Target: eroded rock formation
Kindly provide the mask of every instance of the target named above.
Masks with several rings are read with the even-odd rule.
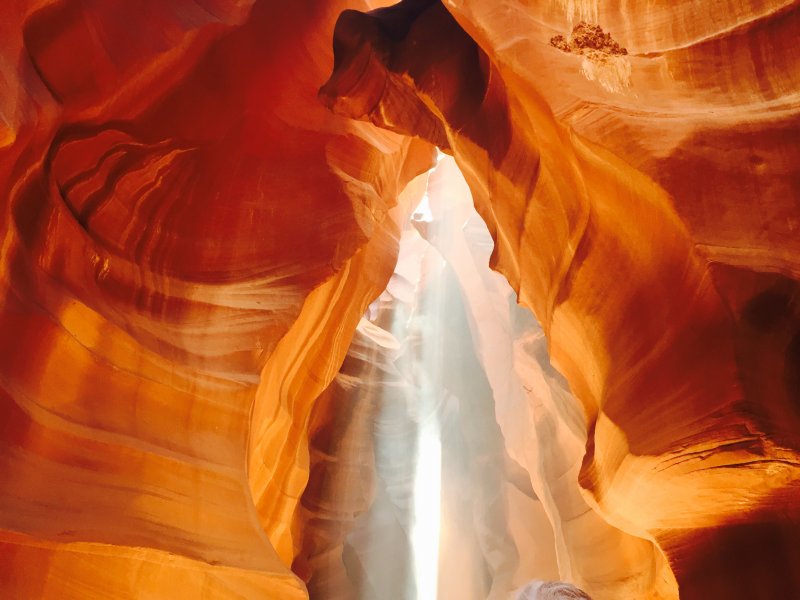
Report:
[[[775,68],[788,76],[775,81],[759,67],[746,69],[734,60],[720,69],[700,68],[710,55],[746,42],[778,60],[785,50],[777,42],[800,22],[797,5],[726,14],[724,21],[699,22],[690,34],[657,33],[655,16],[591,8],[630,51],[624,63],[578,69],[575,61],[548,44],[549,32],[575,17],[553,8],[541,14],[518,2],[492,4],[413,2],[372,14],[344,13],[336,28],[337,67],[321,96],[337,112],[430,140],[454,155],[470,185],[476,205],[497,240],[492,260],[542,322],[554,361],[582,403],[589,434],[579,482],[604,520],[626,534],[653,542],[652,551],[630,561],[650,563],[652,576],[638,581],[618,579],[618,588],[572,574],[598,597],[675,597],[679,586],[682,598],[791,596],[800,584],[789,565],[796,560],[798,436],[785,427],[799,415],[789,374],[798,371],[792,340],[799,330],[790,301],[796,264],[794,217],[775,217],[779,205],[796,214],[798,193],[798,123],[796,59]],[[765,180],[762,159],[745,157],[762,151],[773,156],[783,175]],[[729,68],[745,72],[735,89],[717,93]],[[744,338],[772,357],[770,368],[754,358]],[[739,212],[750,220],[728,229],[723,215]],[[617,26],[625,16],[636,32]],[[760,209],[765,194],[776,201]]]
[[[573,444],[573,450],[540,460],[535,453],[537,417],[551,427],[559,408],[535,406],[538,402],[552,402],[549,365],[538,364],[533,347],[544,340],[529,311],[516,305],[508,282],[487,267],[493,241],[473,207],[468,189],[450,157],[441,160],[428,183],[430,219],[418,220],[403,233],[398,264],[389,285],[361,322],[341,372],[317,403],[312,424],[312,477],[303,497],[306,548],[300,557],[313,575],[308,585],[312,598],[414,598],[419,555],[419,495],[434,490],[419,489],[419,472],[433,466],[442,488],[424,499],[439,516],[440,525],[421,532],[437,566],[439,597],[507,599],[509,592],[532,578],[559,578],[555,546],[542,497],[551,489],[533,489],[528,470],[549,469],[548,482],[555,483],[565,469],[578,469],[584,443]],[[518,423],[525,435],[511,444],[502,435],[497,421]],[[583,519],[573,497],[564,522]],[[426,435],[440,446],[439,456],[425,453]],[[576,475],[570,489],[579,497]],[[550,448],[565,448],[567,444],[553,443]],[[532,363],[521,373],[525,358]]]
[[[468,407],[497,430],[478,431],[466,415],[443,411],[469,470],[452,469],[442,488],[463,516],[475,510],[483,517],[450,541],[445,581],[467,593],[496,597],[530,577],[562,576],[602,599],[789,598],[800,592],[800,470],[800,236],[800,69],[796,49],[800,8],[794,1],[660,2],[406,0],[396,6],[362,0],[141,0],[12,0],[0,6],[0,177],[2,196],[0,411],[0,596],[16,599],[199,598],[339,598],[381,596],[370,577],[390,574],[363,561],[407,545],[405,470],[390,474],[376,449],[413,431],[406,413],[381,422],[378,408],[398,404],[397,386],[416,396],[421,371],[404,366],[419,330],[391,329],[387,315],[413,313],[418,296],[398,286],[396,262],[402,238],[445,261],[456,310],[427,316],[470,332],[460,345],[431,326],[458,356],[440,380],[452,406]],[[446,244],[426,224],[409,231],[407,219],[425,191],[435,146],[453,156],[494,242],[490,263],[511,285],[525,309],[499,280],[481,269],[490,250],[474,229],[453,228]],[[467,191],[445,161],[432,176],[428,190],[436,221],[468,225]],[[523,532],[546,517],[553,531],[533,541]],[[566,53],[549,43],[557,35],[567,42],[590,50]],[[481,573],[457,578],[464,563]]]
[[[277,598],[304,598],[304,584],[289,570],[293,549],[288,525],[307,476],[305,420],[315,393],[305,397],[294,389],[335,370],[364,306],[382,290],[392,270],[403,207],[397,197],[408,181],[431,165],[431,147],[334,116],[316,101],[316,91],[331,66],[330,38],[334,20],[344,6],[327,3],[162,2],[114,3],[69,1],[3,4],[1,21],[11,29],[3,42],[4,93],[3,204],[3,332],[0,483],[0,589],[4,598]],[[273,364],[295,362],[274,381]],[[304,344],[284,351],[290,336],[300,336]],[[327,346],[315,356],[314,340]]]

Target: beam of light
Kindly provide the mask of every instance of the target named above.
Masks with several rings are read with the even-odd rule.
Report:
[[[437,600],[438,578],[440,517],[441,478],[441,444],[438,419],[435,413],[420,425],[417,449],[417,460],[414,487],[414,522],[411,535],[414,560],[417,600]]]
[[[438,596],[442,469],[441,425],[439,416],[440,404],[444,391],[443,384],[443,358],[439,327],[435,326],[430,327],[422,326],[418,332],[421,351],[419,358],[426,367],[420,373],[420,378],[417,382],[419,396],[417,400],[418,412],[417,449],[413,493],[413,520],[411,539],[415,578],[416,600],[437,600]],[[430,304],[422,310],[430,318],[437,318],[444,307],[445,297],[441,278],[428,279]],[[414,212],[412,219],[425,222],[432,227],[437,227],[432,212],[427,188],[421,202]],[[444,261],[435,250],[428,260],[435,256],[435,261]],[[440,152],[436,161],[441,158]]]
[[[397,370],[376,367],[377,376],[387,378],[370,384],[377,394],[374,436],[376,475],[384,482],[382,505],[364,515],[359,526],[349,537],[361,560],[368,584],[361,588],[359,598],[373,598],[381,591],[380,597],[395,600],[438,600],[442,482],[441,414],[445,392],[443,384],[443,348],[440,320],[446,298],[440,276],[445,264],[444,258],[423,238],[428,226],[437,227],[426,189],[403,232],[395,271],[384,292],[367,310],[368,322],[376,323],[369,336],[374,342],[384,336],[397,346],[395,353],[387,352]],[[392,531],[407,535],[408,545],[392,545]],[[365,331],[371,328],[361,324]]]

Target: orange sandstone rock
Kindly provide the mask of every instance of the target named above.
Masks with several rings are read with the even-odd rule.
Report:
[[[541,12],[522,2],[495,7],[451,0],[445,3],[405,2],[390,11],[342,14],[336,29],[336,69],[321,95],[335,111],[429,140],[455,156],[496,242],[492,263],[518,289],[520,300],[534,310],[549,339],[551,356],[581,402],[588,434],[580,480],[587,499],[605,522],[651,547],[637,554],[608,555],[609,570],[601,580],[578,568],[566,574],[599,598],[689,598],[790,596],[800,588],[792,563],[798,516],[798,437],[783,425],[797,413],[792,404],[798,326],[791,298],[795,275],[792,228],[800,188],[791,158],[797,151],[797,57],[789,57],[778,41],[792,30],[799,14],[794,6],[741,6],[718,20],[702,19],[682,33],[659,30],[657,17],[670,11],[683,20],[687,5],[663,5],[641,15],[616,6],[604,10],[594,3],[573,3],[620,36],[630,55],[615,57],[607,70],[583,65],[549,45],[548,28],[560,28],[576,16],[554,3]],[[759,63],[746,65],[739,54],[745,39],[758,48]],[[774,168],[759,160],[743,160],[754,146],[774,157]],[[726,86],[727,77],[738,64],[745,76]],[[592,550],[574,549],[575,558]]]
[[[552,523],[561,576],[582,585],[598,599],[792,598],[798,591],[800,401],[799,214],[800,129],[797,3],[783,0],[710,2],[480,2],[409,0],[390,8],[383,1],[147,0],[131,3],[90,0],[10,0],[0,5],[0,289],[0,596],[17,599],[196,598],[304,598],[310,590],[343,598],[355,589],[335,566],[356,512],[370,510],[370,472],[364,465],[366,418],[355,399],[337,390],[359,350],[370,349],[388,367],[387,338],[360,319],[392,274],[403,223],[422,191],[419,176],[433,164],[432,144],[454,156],[496,243],[490,260],[541,322],[553,361],[574,394],[545,383],[538,330],[493,338],[475,315],[505,297],[477,280],[464,255],[449,255],[477,339],[505,343],[517,391],[504,391],[498,358],[479,346],[474,357],[488,380],[507,453],[530,478],[530,489],[505,482],[496,497],[476,488],[476,502],[507,496],[521,512],[538,503]],[[449,581],[492,594],[519,576],[507,539],[524,550],[519,514],[508,515],[508,539],[495,511],[493,521],[450,555],[492,571],[492,581]],[[341,398],[354,405],[352,437],[325,439],[344,418]],[[353,468],[365,477],[364,489],[345,489]],[[318,466],[329,460],[332,486]]]
[[[407,182],[430,166],[431,146],[332,115],[317,102],[316,92],[331,64],[330,38],[334,19],[346,4],[212,1],[113,3],[68,1],[9,3],[0,8],[2,27],[11,33],[0,42],[3,76],[0,182],[2,189],[2,355],[0,369],[0,595],[5,598],[265,598],[304,598],[304,584],[291,573],[291,539],[285,532],[308,472],[304,436],[288,437],[279,423],[302,429],[311,398],[286,400],[269,386],[292,387],[292,371],[270,372],[270,365],[287,358],[278,343],[286,335],[318,326],[311,290],[333,289],[333,297],[347,292],[329,318],[340,318],[344,331],[325,330],[323,362],[344,351],[361,310],[383,287],[380,273],[393,267],[393,208]],[[313,364],[303,348],[301,376],[332,377],[337,367]],[[269,493],[286,493],[277,509],[263,498],[261,460],[269,461]]]

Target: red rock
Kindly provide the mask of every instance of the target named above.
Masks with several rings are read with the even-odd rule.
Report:
[[[486,2],[408,0],[390,8],[383,1],[148,0],[132,3],[91,0],[9,0],[0,7],[0,184],[3,191],[0,328],[0,596],[17,599],[304,598],[342,599],[377,590],[369,577],[381,572],[401,588],[408,582],[389,568],[353,570],[355,564],[409,545],[408,522],[380,520],[408,500],[408,481],[375,482],[385,463],[372,464],[369,398],[348,387],[356,378],[370,394],[404,381],[395,343],[408,343],[423,367],[420,326],[404,337],[362,317],[376,298],[414,307],[409,262],[396,263],[403,232],[447,264],[450,292],[459,292],[460,311],[443,311],[441,324],[469,329],[471,344],[453,345],[439,382],[478,420],[450,418],[449,440],[460,440],[471,471],[445,471],[441,583],[460,594],[499,597],[531,576],[567,578],[597,599],[793,598],[798,594],[800,399],[800,236],[800,129],[797,4],[776,0],[723,3]],[[490,262],[541,324],[515,328],[510,290],[480,268],[487,258],[468,230],[437,228],[436,219],[468,219],[466,190],[445,162],[427,190],[436,218],[413,233],[406,225],[433,161],[433,145],[453,156],[495,243]],[[473,510],[482,515],[457,535],[446,535]],[[433,290],[441,271],[430,268],[419,287]],[[551,524],[538,546],[528,527]]]
[[[269,449],[269,493],[300,491],[308,473],[304,435],[289,439],[276,423],[301,422],[315,396],[279,405],[278,397],[261,400],[272,380],[260,371],[287,357],[278,342],[288,334],[321,326],[312,300],[330,289],[329,301],[350,290],[326,317],[345,324],[383,288],[381,270],[391,273],[397,196],[408,181],[432,162],[430,146],[334,116],[316,101],[316,91],[330,67],[332,26],[343,6],[328,3],[152,2],[129,4],[69,1],[57,3],[14,3],[3,8],[14,24],[2,45],[2,61],[16,110],[7,110],[2,157],[3,221],[3,354],[0,366],[2,428],[0,470],[0,596],[11,598],[141,598],[305,597],[303,585],[290,571],[293,545],[286,529],[300,492],[275,505],[261,498],[260,450]],[[329,345],[316,368],[303,346],[301,377],[310,371],[336,373]],[[345,352],[351,330],[330,340]],[[292,373],[280,372],[288,389]]]

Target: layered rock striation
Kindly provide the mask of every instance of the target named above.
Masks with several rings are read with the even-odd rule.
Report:
[[[796,273],[793,229],[799,188],[795,157],[798,142],[797,61],[787,56],[784,40],[800,16],[795,5],[738,6],[719,19],[694,18],[686,29],[664,30],[657,15],[671,11],[681,23],[691,3],[643,11],[587,3],[553,4],[540,10],[517,2],[489,4],[410,2],[369,14],[344,12],[336,27],[336,69],[320,95],[336,112],[427,139],[455,157],[471,188],[475,203],[496,241],[492,264],[505,275],[543,324],[553,360],[581,402],[588,434],[580,480],[586,499],[609,525],[652,546],[637,555],[621,552],[619,570],[599,580],[579,568],[568,575],[599,597],[681,598],[790,596],[800,585],[790,566],[796,558],[798,437],[786,426],[798,416],[791,375],[798,370],[793,295]],[[586,11],[629,51],[601,63],[561,52],[548,43],[554,31],[565,30]],[[636,565],[647,567],[636,578],[624,574]]]
[[[796,49],[800,9],[794,1],[660,2],[406,0],[395,6],[361,0],[144,0],[133,3],[92,0],[12,0],[0,6],[0,323],[0,596],[17,599],[196,598],[344,598],[378,592],[368,558],[407,545],[409,470],[392,472],[380,451],[415,428],[407,413],[383,419],[378,411],[401,386],[414,398],[426,369],[404,370],[401,347],[430,369],[417,345],[419,330],[391,329],[387,316],[413,310],[414,295],[397,288],[396,261],[405,236],[446,262],[454,310],[426,315],[470,332],[468,342],[430,326],[457,357],[439,383],[449,399],[449,437],[462,451],[441,491],[456,507],[451,525],[475,512],[485,516],[441,545],[443,559],[472,566],[481,576],[441,579],[467,593],[499,596],[528,578],[560,575],[602,599],[789,598],[798,594],[800,416],[800,236],[800,73]],[[480,268],[490,250],[471,227],[451,230],[446,245],[427,224],[409,231],[407,219],[424,192],[435,146],[453,157],[494,242],[489,263],[506,278],[525,309],[509,306],[512,293]],[[445,162],[431,177],[429,196],[438,218],[468,226],[465,189]],[[524,532],[548,520],[550,555]],[[388,531],[383,547],[370,535]]]
[[[330,38],[336,15],[347,6],[327,3],[177,2],[66,2],[13,2],[2,7],[3,139],[0,161],[2,193],[2,358],[0,362],[0,555],[0,595],[9,598],[303,598],[306,587],[290,570],[293,552],[289,523],[308,474],[307,446],[303,432],[313,398],[294,393],[295,379],[334,377],[337,352],[343,354],[364,306],[382,290],[392,270],[404,210],[397,198],[409,180],[430,166],[431,146],[331,115],[315,98],[331,64]],[[290,335],[304,340],[288,354],[278,342]],[[275,373],[274,365],[287,361],[298,366]],[[313,337],[325,348],[313,353]]]

